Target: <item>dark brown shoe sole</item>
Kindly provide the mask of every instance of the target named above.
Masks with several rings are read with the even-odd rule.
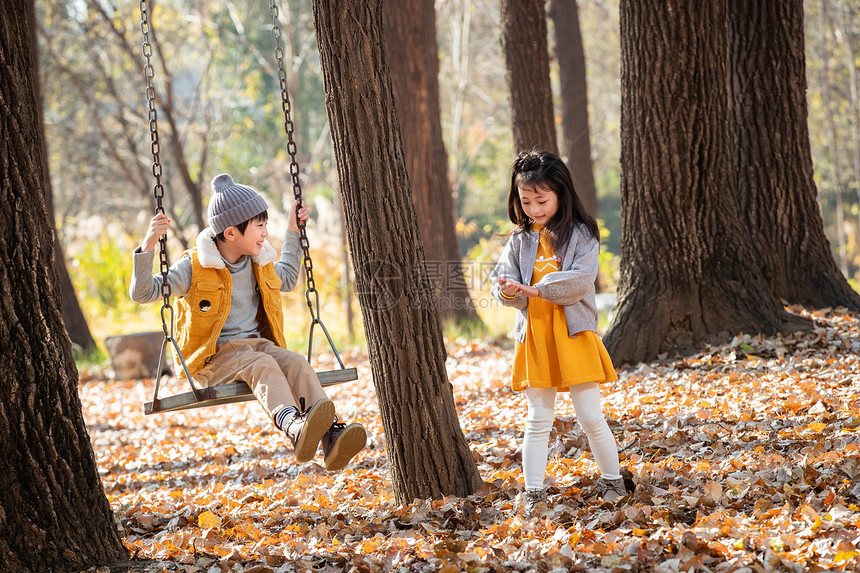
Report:
[[[332,449],[325,459],[325,468],[330,471],[335,471],[343,469],[355,455],[363,449],[366,443],[367,437],[364,427],[359,424],[355,423],[346,427],[333,445]]]

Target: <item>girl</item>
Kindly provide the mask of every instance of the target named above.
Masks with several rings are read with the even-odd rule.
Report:
[[[537,505],[545,500],[544,478],[547,463],[549,434],[553,423],[556,392],[561,389],[570,391],[579,425],[587,435],[590,448],[601,474],[597,490],[606,500],[613,501],[627,494],[621,474],[616,442],[602,413],[599,383],[618,379],[609,356],[596,332],[597,320],[594,285],[598,268],[599,234],[597,222],[585,210],[575,190],[571,175],[563,161],[554,153],[533,150],[520,154],[513,163],[508,203],[509,218],[516,225],[493,272],[492,294],[503,304],[518,309],[514,331],[516,343],[511,389],[526,392],[528,408],[522,451],[526,512],[533,514]]]

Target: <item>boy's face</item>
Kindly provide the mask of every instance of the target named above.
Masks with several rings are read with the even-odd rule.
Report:
[[[233,239],[233,247],[236,253],[240,255],[257,256],[260,254],[264,240],[268,237],[267,220],[252,220],[248,224],[243,235],[236,227],[231,228]]]

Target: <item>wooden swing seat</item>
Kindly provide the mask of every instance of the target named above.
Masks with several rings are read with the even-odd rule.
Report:
[[[232,383],[198,389],[196,394],[192,391],[155,399],[144,404],[145,414],[161,413],[254,400],[255,396],[248,385],[240,380]],[[351,367],[316,373],[323,388],[358,379],[357,368]]]

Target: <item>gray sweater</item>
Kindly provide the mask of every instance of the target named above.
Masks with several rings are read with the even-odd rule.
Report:
[[[232,283],[232,291],[229,314],[218,338],[218,345],[227,340],[252,337],[259,334],[257,315],[260,299],[256,278],[253,271],[252,261],[262,265],[275,261],[275,270],[282,282],[280,291],[291,291],[296,285],[300,270],[301,252],[298,232],[287,230],[279,260],[273,247],[266,241],[259,256],[253,258],[244,256],[234,264],[229,263],[221,257],[212,239],[214,233],[207,227],[197,238],[198,259],[203,267],[228,268]],[[136,303],[149,303],[162,300],[161,287],[163,280],[161,274],[151,274],[156,251],[142,252],[137,248],[133,255],[133,273],[130,285],[130,297]],[[171,295],[180,297],[188,294],[192,281],[192,259],[187,253],[169,268],[168,283],[171,289]]]
[[[597,275],[599,251],[599,241],[591,236],[583,225],[577,224],[563,253],[557,253],[562,260],[560,270],[546,275],[535,286],[539,289],[542,298],[564,307],[569,336],[574,337],[578,332],[587,331],[596,332],[598,315],[596,307],[594,283]],[[518,309],[514,329],[514,337],[519,343],[524,341],[528,316],[529,298],[522,295],[509,299],[503,297],[497,279],[501,277],[513,280],[526,285],[530,285],[539,244],[539,232],[529,230],[513,232],[491,276],[493,296],[503,304]]]

